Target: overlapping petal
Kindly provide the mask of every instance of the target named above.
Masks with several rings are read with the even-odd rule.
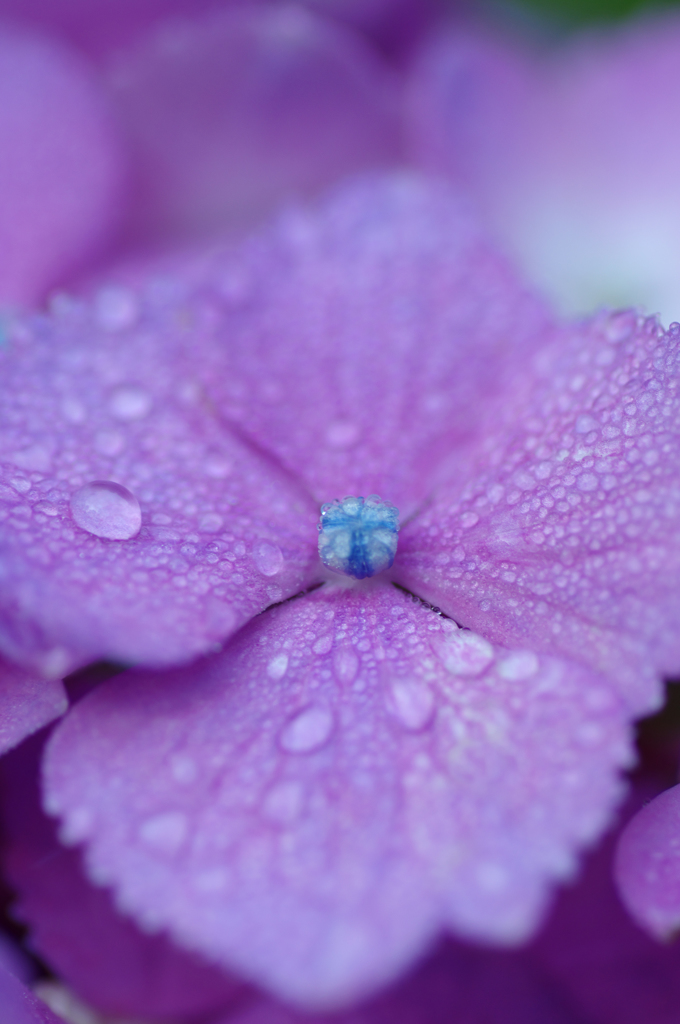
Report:
[[[680,788],[676,786],[663,792],[641,809],[629,823],[619,839],[616,864],[616,877],[620,893],[633,918],[645,929],[659,939],[671,938],[677,933],[680,922]]]
[[[178,941],[305,1006],[331,1007],[349,1002],[392,978],[446,926],[470,936],[513,944],[527,937],[545,908],[547,882],[572,871],[574,850],[598,834],[620,790],[615,770],[630,757],[624,708],[605,679],[573,663],[494,647],[395,590],[381,585],[362,591],[325,588],[256,619],[223,653],[189,669],[160,674],[128,673],[109,681],[78,705],[52,738],[46,760],[46,805],[63,819],[63,834],[70,842],[85,842],[87,868],[100,881],[114,885],[121,905],[147,927],[167,928]]]
[[[392,163],[398,155],[397,86],[393,72],[358,34],[308,11],[298,4],[232,4],[195,18],[161,23],[154,33],[117,55],[108,76],[111,96],[131,147],[138,189],[130,230],[151,238],[188,235],[247,225],[286,199],[303,195],[349,172]]]
[[[618,688],[635,714],[651,709],[660,698],[655,673],[672,675],[680,666],[678,573],[680,566],[677,525],[680,508],[678,438],[680,415],[678,392],[680,330],[662,331],[654,319],[640,320],[632,313],[598,318],[566,333],[531,366],[524,388],[512,396],[470,464],[467,476],[452,482],[402,535],[398,579],[463,623],[499,642],[525,645],[586,661],[616,678]]]
[[[49,39],[31,35],[3,23],[0,27],[0,216],[0,306],[32,303],[106,243],[121,214],[123,177],[123,153],[103,93],[77,54]]]
[[[314,530],[315,508],[299,487],[262,456],[217,423],[200,387],[200,375],[210,370],[211,305],[189,308],[151,285],[148,294],[106,288],[87,303],[66,301],[50,319],[38,317],[16,324],[0,357],[4,393],[0,422],[1,608],[0,645],[13,660],[31,663],[53,677],[98,658],[159,665],[184,660],[210,648],[256,612],[307,585],[316,562]]]
[[[62,681],[54,679],[44,679],[28,673],[0,658],[0,755],[4,753],[21,742],[24,738],[40,729],[64,713],[68,706],[68,699]]]
[[[530,54],[504,40],[446,32],[429,41],[414,72],[410,100],[410,122],[416,160],[465,182],[505,246],[518,258],[527,273],[569,312],[587,313],[604,303],[615,307],[643,303],[650,313],[661,312],[666,323],[680,318],[679,267],[680,208],[676,185],[680,163],[676,118],[680,101],[680,21],[674,13],[583,37],[543,54]]]
[[[553,329],[545,308],[520,285],[510,267],[490,249],[463,201],[442,184],[408,174],[376,177],[339,188],[315,211],[292,212],[241,249],[228,275],[224,260],[206,275],[234,291],[240,307],[229,320],[228,370],[207,384],[217,408],[302,477],[319,502],[354,493],[378,493],[398,506],[403,517],[412,514],[426,496],[442,463],[481,431],[489,404],[506,388]]]
[[[3,1024],[63,1024],[42,1001],[36,997],[0,962],[0,1004],[3,1014]]]
[[[18,895],[11,914],[30,930],[30,947],[79,997],[103,1013],[118,1017],[163,1019],[200,1016],[226,1008],[243,987],[240,982],[212,966],[183,952],[161,935],[144,935],[132,922],[117,913],[108,892],[89,883],[84,876],[79,852],[59,845],[54,825],[40,810],[37,779],[42,743],[32,742],[2,761],[2,784],[3,870]]]

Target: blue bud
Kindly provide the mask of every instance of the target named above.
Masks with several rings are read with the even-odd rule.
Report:
[[[393,565],[397,548],[399,524],[397,507],[388,502],[384,502],[376,495],[371,495],[367,498],[351,496],[322,505],[319,527],[319,554],[323,564],[333,571],[359,579],[371,577]]]

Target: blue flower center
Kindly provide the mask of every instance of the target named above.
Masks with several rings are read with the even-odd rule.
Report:
[[[397,548],[399,524],[398,509],[390,503],[382,501],[378,495],[371,495],[367,498],[351,496],[322,505],[319,526],[319,555],[324,565],[333,571],[359,579],[371,577],[389,568],[393,564]]]

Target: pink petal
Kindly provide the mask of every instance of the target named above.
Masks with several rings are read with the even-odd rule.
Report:
[[[13,915],[29,928],[31,947],[56,974],[86,1002],[103,1012],[116,1016],[173,1018],[214,1012],[228,1004],[243,985],[220,970],[176,948],[162,935],[147,935],[138,930],[132,922],[116,913],[110,893],[89,883],[83,874],[80,853],[60,846],[55,835],[55,826],[40,811],[37,783],[38,758],[43,745],[30,744],[2,762],[4,788],[2,814],[5,872],[18,897],[12,908]]]
[[[0,1003],[3,1015],[3,1024],[64,1024],[61,1020],[54,1015],[43,1002],[34,996],[23,984],[0,963]]]
[[[673,937],[680,926],[680,786],[675,786],[656,797],[633,817],[619,839],[616,862],[616,879],[621,896],[629,912],[639,924],[656,938],[663,939]]]
[[[521,288],[509,267],[490,250],[465,205],[445,187],[410,174],[372,177],[341,187],[314,211],[291,212],[233,256],[230,271],[223,257],[207,274],[223,291],[230,285],[241,303],[230,320],[229,371],[215,376],[207,383],[219,409],[306,481],[319,503],[352,494],[377,493],[398,506],[403,517],[413,513],[430,489],[435,471],[481,430],[488,406],[510,383],[551,329],[544,308]]]
[[[167,928],[175,940],[250,978],[286,999],[312,1009],[341,1007],[392,979],[427,948],[442,927],[485,941],[518,944],[535,928],[546,906],[548,882],[572,872],[575,850],[598,835],[621,789],[615,769],[630,757],[624,711],[606,680],[577,665],[493,646],[383,584],[361,589],[325,588],[257,619],[219,656],[168,674],[128,673],[104,684],[78,705],[55,733],[46,756],[46,807],[62,818],[65,837],[85,844],[90,875],[115,887],[118,902],[147,928]]]
[[[660,311],[666,323],[680,318],[680,205],[676,186],[680,169],[677,116],[680,93],[680,17],[671,13],[575,40],[538,57],[485,37],[449,33],[428,43],[413,75],[410,99],[413,151],[420,162],[466,181],[500,239],[517,256],[527,274],[568,311],[588,312],[602,304],[613,306],[644,304],[650,312]]]
[[[54,679],[41,679],[27,673],[0,658],[0,755],[4,753],[21,742],[25,737],[37,731],[64,713],[68,706],[68,699],[61,681]]]
[[[122,155],[101,89],[76,54],[53,41],[5,26],[0,26],[0,209],[0,304],[30,304],[95,252],[108,240],[121,212]]]
[[[680,617],[678,521],[680,517],[677,373],[680,359],[680,329],[664,333],[653,320],[638,320],[633,313],[599,318],[565,334],[528,366],[526,383],[498,409],[498,420],[470,462],[467,476],[451,482],[421,516],[403,531],[395,578],[463,623],[500,642],[573,657],[611,675],[627,703],[637,715],[652,708],[661,697],[656,673],[671,675],[680,668]]]
[[[253,614],[308,585],[317,574],[316,529],[318,511],[301,490],[264,457],[215,422],[198,381],[201,372],[210,373],[210,324],[219,313],[208,301],[193,310],[168,283],[155,289],[152,281],[147,294],[106,288],[85,304],[64,300],[51,318],[17,322],[0,360],[5,392],[0,443],[0,562],[2,569],[0,643],[10,658],[37,666],[45,674],[58,677],[74,667],[99,658],[161,665],[183,660],[210,649]]]
[[[391,163],[397,156],[397,84],[389,70],[358,35],[291,4],[234,4],[195,19],[161,23],[149,37],[116,57],[109,77],[112,98],[128,136],[140,185],[133,229],[151,236],[195,233],[248,224],[285,199],[298,196],[353,170]]]

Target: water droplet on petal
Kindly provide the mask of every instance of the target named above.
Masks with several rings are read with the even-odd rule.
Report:
[[[264,576],[272,576],[277,574],[281,570],[284,561],[282,552],[278,546],[266,541],[260,541],[255,543],[253,550],[253,558],[258,569]]]
[[[450,631],[438,646],[438,654],[448,672],[456,675],[469,676],[479,675],[493,660],[494,656],[493,648],[490,643],[480,636],[468,630],[455,629]]]
[[[333,666],[336,676],[340,682],[347,683],[352,682],[358,672],[359,662],[357,655],[351,649],[345,648],[339,648],[334,652],[333,659]]]
[[[391,683],[388,695],[388,707],[394,713],[405,728],[410,731],[418,731],[424,728],[432,719],[435,704],[434,695],[430,687],[418,680],[409,681],[399,680]]]
[[[133,538],[140,530],[142,517],[139,502],[133,493],[123,486],[112,481],[93,481],[76,491],[70,501],[71,514],[79,527],[96,536],[113,540],[127,540]]]
[[[186,815],[178,811],[170,811],[152,816],[141,824],[139,832],[141,840],[147,845],[166,853],[174,853],[183,842],[188,830],[188,824]]]
[[[266,671],[270,679],[275,680],[281,679],[285,674],[288,668],[289,658],[287,654],[283,653],[276,656],[269,661]]]
[[[137,299],[133,292],[126,288],[118,286],[107,286],[98,292],[95,299],[95,314],[98,324],[105,330],[112,333],[120,331],[133,325],[138,318],[139,310]]]
[[[333,716],[328,709],[312,706],[302,711],[286,725],[281,734],[280,741],[282,747],[287,751],[293,753],[307,753],[315,750],[324,745],[330,736],[333,728]]]
[[[115,389],[109,401],[109,409],[113,416],[122,421],[132,421],[144,418],[149,413],[152,403],[151,398],[148,393],[137,387],[128,386]]]
[[[519,680],[532,677],[538,671],[539,663],[537,656],[532,651],[518,651],[512,652],[497,665],[497,669],[498,673],[502,678],[510,680]]]

